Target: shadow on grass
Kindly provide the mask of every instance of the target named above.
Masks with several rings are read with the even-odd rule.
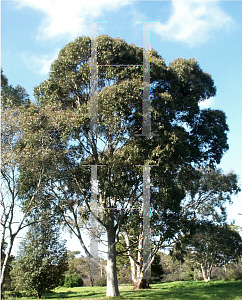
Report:
[[[74,292],[70,291],[62,292],[56,292],[56,291],[52,293],[48,293],[44,295],[43,295],[42,299],[54,299],[73,298],[77,298],[81,299],[90,298],[91,296],[100,297],[104,295],[102,292],[94,292],[96,291],[89,292],[85,292],[85,296],[84,294],[83,296],[81,291],[77,293],[76,291]]]
[[[61,298],[72,298],[77,297],[76,292],[68,291],[64,292],[53,292],[47,293],[42,296],[43,299]]]
[[[206,300],[210,299],[217,300],[225,300],[242,299],[242,281],[238,281],[234,282],[220,282],[212,283],[214,282],[206,283],[195,282],[191,283],[177,283],[176,285],[168,284],[161,285],[157,286],[152,286],[152,290],[136,291],[132,291],[127,293],[127,298],[125,297],[126,292],[122,293],[122,296],[124,296],[124,299],[141,299],[158,300],[162,299],[183,300]]]
[[[152,288],[148,290],[132,290],[132,287],[128,288],[128,290],[121,290],[121,296],[114,299],[135,300],[141,299],[150,300],[159,300],[163,299],[168,300],[231,300],[237,300],[242,299],[242,280],[239,281],[227,281],[229,282],[217,281],[208,283],[202,282],[176,282],[166,283],[151,285]],[[46,294],[42,297],[45,299],[59,299],[74,298],[79,300],[90,299],[109,299],[105,297],[106,291],[97,290],[95,287],[90,290],[84,288],[83,290],[69,291],[60,291],[56,290],[55,292]]]

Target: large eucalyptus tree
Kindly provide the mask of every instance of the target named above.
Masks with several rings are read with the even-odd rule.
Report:
[[[43,193],[48,200],[56,202],[56,207],[69,227],[78,238],[87,255],[91,256],[82,238],[83,227],[85,228],[92,209],[90,204],[91,196],[91,183],[90,176],[93,166],[97,166],[99,192],[97,200],[98,212],[96,217],[101,227],[107,234],[108,251],[107,256],[107,296],[119,296],[116,268],[116,248],[117,236],[124,226],[142,206],[143,194],[142,188],[143,176],[141,165],[159,165],[151,169],[151,178],[155,186],[151,200],[151,207],[155,212],[161,208],[166,211],[166,220],[179,212],[181,200],[184,196],[182,182],[192,177],[196,166],[216,163],[220,161],[222,155],[228,147],[226,133],[228,129],[223,111],[209,109],[201,110],[198,103],[215,95],[216,90],[210,75],[203,72],[195,60],[176,59],[168,67],[157,51],[151,50],[150,65],[150,91],[152,131],[155,135],[142,136],[143,116],[143,49],[118,38],[114,39],[105,35],[98,37],[98,78],[97,89],[98,111],[97,115],[98,127],[98,135],[92,127],[90,105],[92,97],[90,69],[91,41],[90,37],[81,37],[66,45],[60,52],[58,57],[52,64],[48,79],[34,89],[37,105],[30,108],[25,116],[27,120],[25,133],[22,144],[22,151],[29,153],[29,159],[45,165],[49,173],[46,177],[47,183]],[[169,197],[172,192],[174,197]]]

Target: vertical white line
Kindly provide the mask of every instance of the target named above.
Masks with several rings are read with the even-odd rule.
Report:
[[[98,99],[97,95],[98,83],[98,75],[97,54],[97,24],[96,22],[92,22],[90,27],[91,31],[91,58],[90,71],[91,75],[90,84],[90,125],[91,131],[95,138],[97,138],[98,116]]]
[[[151,113],[150,92],[150,23],[143,23],[143,123],[142,134],[148,136],[152,135],[151,134]]]
[[[90,26],[91,36],[91,50],[90,73],[91,76],[90,81],[90,129],[93,136],[95,142],[97,142],[98,120],[98,99],[97,95],[98,83],[98,76],[97,53],[97,22],[92,22]],[[90,260],[90,277],[92,281],[98,273],[97,270],[97,264],[95,259],[98,259],[98,239],[97,235],[98,231],[98,223],[96,217],[98,213],[97,200],[98,189],[97,180],[97,165],[91,165],[91,200],[90,204],[91,214],[91,224],[90,247],[90,254],[95,258]]]

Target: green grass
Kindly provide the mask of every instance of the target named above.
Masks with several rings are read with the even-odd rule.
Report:
[[[242,300],[242,280],[239,281],[213,281],[209,283],[201,282],[174,282],[151,285],[151,289],[145,290],[133,291],[131,285],[120,285],[119,288],[121,296],[114,299],[137,300],[141,299],[154,300],[204,300],[208,299],[215,300]],[[62,299],[79,300],[95,300],[108,299],[105,295],[106,291],[106,287],[83,287],[79,288],[57,288],[51,293],[45,295],[41,298],[45,299],[58,300]],[[9,296],[8,300],[18,299],[23,300],[29,300],[32,298],[10,298]]]

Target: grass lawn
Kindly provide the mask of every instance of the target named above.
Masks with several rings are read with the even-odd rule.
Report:
[[[121,296],[114,299],[139,300],[137,299],[158,300],[163,300],[161,299],[170,300],[207,300],[205,299],[218,300],[222,299],[227,300],[242,300],[242,280],[238,281],[213,281],[209,283],[201,282],[176,282],[151,285],[152,288],[148,290],[133,291],[131,285],[120,285],[119,288]],[[61,288],[63,287],[55,289],[52,293],[45,295],[41,298],[45,299],[58,300],[68,298],[72,300],[81,300],[83,299],[87,300],[91,299],[94,300],[108,299],[105,297],[106,287],[92,287],[70,288]],[[29,300],[32,298],[26,298],[22,297],[21,300]],[[15,299],[9,297],[8,300]]]

